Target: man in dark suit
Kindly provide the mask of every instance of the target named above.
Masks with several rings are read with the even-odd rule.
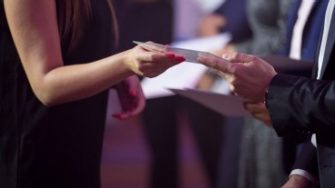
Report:
[[[294,76],[279,74],[275,71],[273,67],[264,60],[254,56],[243,54],[226,54],[226,59],[230,59],[230,62],[208,56],[202,56],[198,59],[205,64],[221,71],[230,83],[234,92],[238,95],[255,102],[247,104],[247,108],[253,112],[253,116],[260,119],[264,119],[264,109],[267,109],[272,120],[272,124],[279,136],[294,138],[304,138],[311,134],[316,134],[316,142],[313,143],[317,147],[318,157],[319,175],[321,188],[331,188],[335,187],[335,140],[333,136],[335,129],[335,62],[334,50],[335,36],[335,16],[334,14],[335,0],[329,0],[323,27],[323,32],[317,57],[317,63],[314,69],[314,75],[312,79]]]
[[[308,12],[301,13],[306,7],[310,6],[308,0],[294,0],[291,7],[292,7],[288,19],[288,27],[287,34],[288,42],[284,50],[284,55],[292,55],[292,51],[297,50],[294,46],[295,37],[301,37],[301,49],[299,49],[301,60],[311,62],[316,58],[319,38],[322,33],[323,22],[329,0],[322,0],[312,1],[312,9]],[[312,144],[309,137],[305,143],[299,145],[298,150],[297,157],[292,155],[295,148],[295,142],[290,139],[284,139],[285,143],[284,151],[288,151],[283,156],[285,160],[290,162],[286,163],[285,169],[293,169],[291,172],[288,180],[282,188],[293,187],[304,187],[304,185],[311,185],[316,183],[318,176],[316,148]],[[305,27],[300,30],[301,34],[297,36],[296,25],[298,25],[305,20],[306,22]],[[293,156],[296,160],[292,168],[290,163]]]

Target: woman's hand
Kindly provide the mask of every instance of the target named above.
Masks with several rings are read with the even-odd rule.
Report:
[[[63,57],[57,19],[57,7],[55,1],[35,0],[4,0],[4,7],[10,30],[12,36],[26,75],[33,91],[37,98],[46,106],[51,106],[84,99],[95,95],[112,87],[116,84],[135,73],[146,76],[151,77],[155,76],[163,72],[168,68],[173,65],[184,60],[182,57],[163,52],[150,52],[139,46],[127,51],[97,60],[89,62],[74,62],[68,65],[71,62],[64,62]]]
[[[122,110],[122,112],[113,114],[113,117],[117,119],[122,120],[130,118],[135,116],[142,112],[145,106],[145,98],[141,87],[140,82],[137,76],[130,76],[125,80],[115,86],[118,96]]]
[[[219,71],[221,76],[223,76],[229,83],[232,91],[236,94],[252,101],[259,102],[263,102],[265,98],[265,93],[268,86],[272,79],[277,73],[272,66],[262,59],[255,56],[239,53],[232,53],[230,54],[224,54],[225,59],[203,54],[199,56],[199,61],[204,64]]]
[[[245,102],[244,105],[245,109],[250,112],[251,115],[255,118],[263,122],[268,126],[271,126],[272,122],[271,118],[267,109],[264,103],[257,103],[249,102]]]
[[[125,62],[128,67],[130,70],[138,75],[148,77],[153,77],[157,76],[162,73],[169,68],[175,65],[184,61],[186,60],[183,56],[177,55],[174,53],[168,52],[163,48],[158,48],[153,49],[154,47],[150,49],[145,48],[145,46],[139,45],[126,52],[126,58]]]

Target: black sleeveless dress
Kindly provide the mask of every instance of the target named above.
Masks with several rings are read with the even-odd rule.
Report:
[[[10,34],[4,12],[3,0],[0,0],[0,94],[0,188],[100,188],[100,162],[105,119],[107,99],[107,92],[82,100],[52,107],[46,107],[41,104],[34,95],[22,67]],[[68,48],[64,40],[62,45],[64,64],[70,64],[88,62],[103,58],[112,54],[113,43],[112,22],[110,11],[107,2],[103,0],[91,0],[92,6],[92,15],[83,28],[85,32],[76,48],[70,53],[66,52]]]

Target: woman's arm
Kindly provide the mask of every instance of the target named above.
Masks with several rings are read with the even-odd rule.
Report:
[[[178,61],[173,54],[148,52],[138,46],[131,50],[94,62],[89,62],[84,64],[65,66],[62,57],[60,43],[60,38],[58,30],[55,1],[35,0],[4,0],[5,10],[10,29],[23,66],[35,95],[46,105],[53,105],[81,99],[94,95],[110,87],[125,78],[136,73],[148,76],[156,76]]]

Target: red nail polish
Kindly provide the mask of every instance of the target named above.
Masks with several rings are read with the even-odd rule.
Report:
[[[137,91],[133,90],[132,91],[131,89],[130,94],[132,97],[136,97],[137,95]]]
[[[184,62],[186,59],[185,58],[181,56],[178,56],[174,59],[177,61],[180,63],[180,62]]]
[[[115,119],[121,120],[122,115],[120,114],[113,114],[112,117],[117,118]]]
[[[175,55],[174,53],[167,53],[167,57],[171,60],[174,60],[176,56]]]

